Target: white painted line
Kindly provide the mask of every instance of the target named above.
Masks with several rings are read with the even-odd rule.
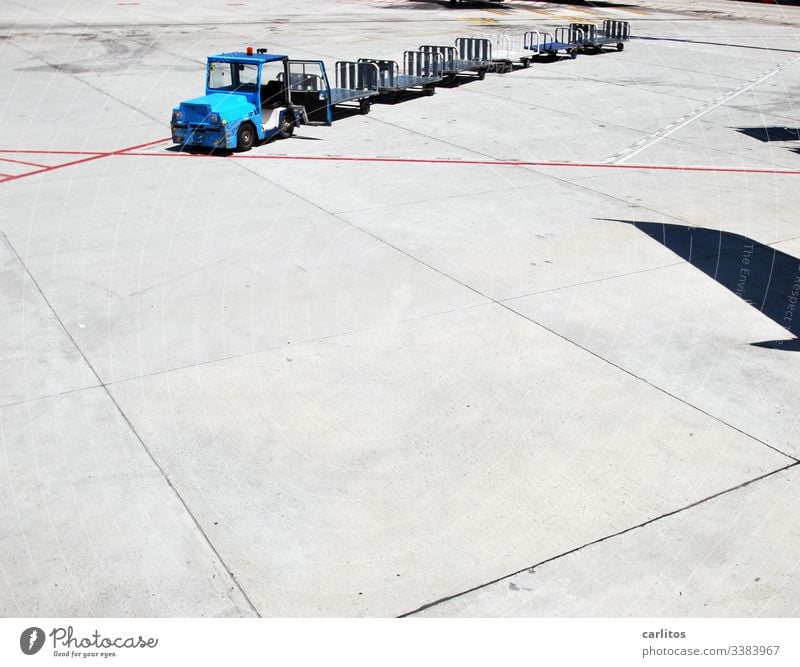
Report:
[[[615,162],[617,164],[623,163],[664,139],[718,107],[766,80],[791,65],[800,60],[800,56],[797,56],[777,66],[777,68],[768,72],[756,80],[745,85],[741,88],[723,97],[716,100],[708,106],[687,118],[683,121],[674,126],[669,126],[666,130],[652,138],[651,140],[639,148],[637,143],[632,150]]]

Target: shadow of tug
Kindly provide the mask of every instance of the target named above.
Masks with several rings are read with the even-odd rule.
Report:
[[[793,339],[756,342],[754,346],[791,351],[800,351],[800,339],[796,338],[800,326],[800,259],[738,234],[704,228],[629,220],[603,219],[632,225],[708,276],[792,334]]]

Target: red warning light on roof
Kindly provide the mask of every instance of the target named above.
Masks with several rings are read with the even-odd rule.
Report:
[[[246,48],[246,52],[248,56],[254,55],[253,54],[253,47],[249,46]]]

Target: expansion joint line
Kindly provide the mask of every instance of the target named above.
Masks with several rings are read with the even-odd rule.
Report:
[[[534,564],[477,585],[467,589],[422,605],[417,608],[399,615],[399,618],[403,618],[413,616],[431,608],[493,585],[526,572],[531,572],[537,568],[565,557],[647,526],[653,523],[682,513],[726,495],[772,477],[800,465],[800,461],[793,460],[794,462],[733,487],[722,491],[690,504],[614,533],[592,541]]]
[[[76,350],[97,382],[97,387],[101,388],[130,431],[132,435],[142,448],[197,529],[212,553],[240,593],[248,606],[255,616],[260,618],[261,614],[207,533],[181,493],[135,427],[111,391],[107,383],[103,381],[98,372],[59,315],[25,262],[4,232],[0,229],[0,243],[4,243],[9,249],[30,280],[36,291],[54,317],[59,326]],[[119,153],[119,152],[101,154],[89,159],[96,159]]]
[[[717,108],[729,102],[733,99],[760,84],[800,60],[800,54],[778,65],[769,71],[761,73],[741,87],[717,98],[698,110],[681,118],[649,137],[645,137],[632,146],[606,159],[603,163],[619,165],[625,162],[646,150]]]

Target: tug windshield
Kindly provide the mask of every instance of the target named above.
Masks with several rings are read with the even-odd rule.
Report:
[[[209,89],[239,92],[257,92],[258,66],[253,64],[237,63],[218,61],[212,61],[208,63],[207,81]]]

